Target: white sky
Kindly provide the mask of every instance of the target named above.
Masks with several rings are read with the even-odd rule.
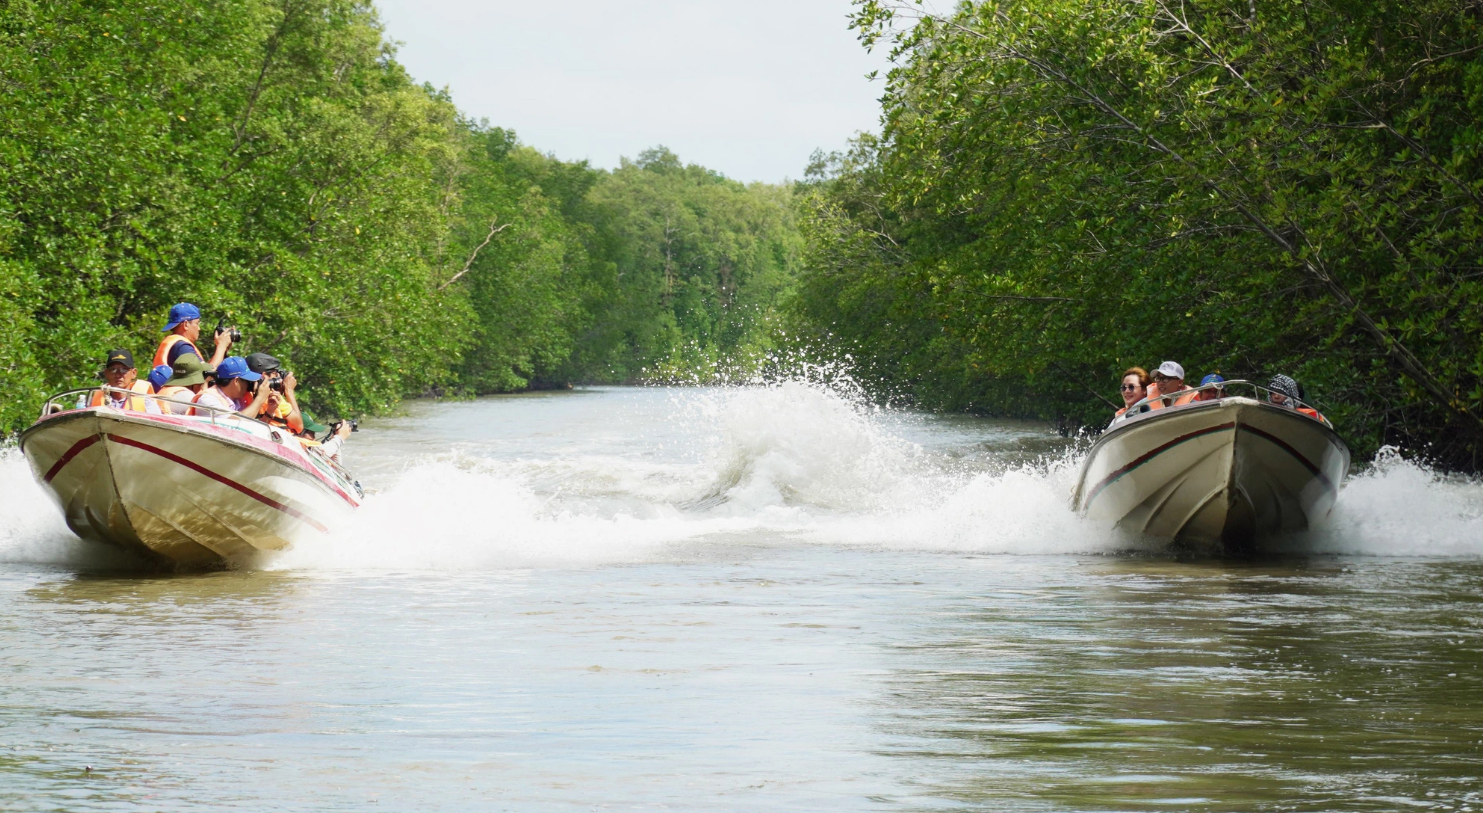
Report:
[[[664,144],[688,163],[699,163],[741,181],[799,179],[813,149],[839,150],[857,130],[878,130],[878,98],[884,85],[864,78],[872,70],[887,67],[884,47],[868,54],[847,27],[850,0],[567,0],[559,3],[504,0],[376,0],[389,37],[402,43],[397,56],[417,80],[449,88],[456,104],[467,114],[516,131],[523,142],[567,160],[588,159],[596,166],[609,168],[649,147]]]

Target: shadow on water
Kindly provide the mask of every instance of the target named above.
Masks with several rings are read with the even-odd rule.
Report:
[[[896,653],[913,666],[897,669],[889,684],[887,718],[900,737],[893,754],[936,766],[921,782],[928,796],[972,806],[1089,810],[1148,810],[1195,806],[1203,810],[1394,810],[1398,805],[1473,804],[1483,800],[1483,654],[1483,564],[1285,559],[1239,563],[1117,558],[1079,563],[1073,576],[1031,584],[1002,584],[973,598],[958,612],[934,619]]]

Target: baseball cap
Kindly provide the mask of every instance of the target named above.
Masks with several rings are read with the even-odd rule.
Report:
[[[1224,383],[1225,379],[1218,374],[1208,374],[1201,380],[1200,385],[1203,386],[1214,384]]]
[[[260,352],[256,352],[248,355],[244,358],[249,369],[257,373],[265,373],[280,369],[280,361],[274,357],[268,354]]]
[[[249,369],[246,361],[243,357],[232,356],[224,359],[216,368],[216,376],[219,382],[237,378],[249,381],[256,381],[262,378],[260,374]]]
[[[317,435],[328,431],[329,427],[319,422],[307,411],[301,410],[301,417],[304,423],[304,428],[309,431]]]
[[[190,386],[198,384],[204,384],[206,374],[215,371],[212,366],[194,354],[184,354],[177,358],[172,368],[172,376],[165,382],[165,386]]]
[[[172,368],[168,365],[160,365],[153,368],[147,378],[148,382],[153,386],[156,391],[163,387],[166,381],[170,378],[173,373]]]
[[[108,352],[104,365],[105,368],[116,363],[123,363],[129,368],[135,368],[136,366],[132,353],[126,349],[115,349]]]
[[[168,332],[174,328],[182,322],[201,318],[201,312],[195,305],[188,303],[178,303],[170,309],[167,323],[161,332]]]
[[[1155,374],[1161,374],[1171,378],[1184,379],[1185,375],[1184,368],[1176,362],[1172,361],[1163,361],[1155,371]]]

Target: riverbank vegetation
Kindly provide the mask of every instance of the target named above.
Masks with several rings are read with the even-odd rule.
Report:
[[[1483,11],[1476,3],[1442,2],[1070,0],[964,4],[947,16],[930,15],[913,3],[859,2],[856,23],[867,41],[894,49],[880,138],[861,137],[850,151],[818,159],[804,187],[805,271],[793,307],[795,326],[811,344],[850,354],[864,379],[930,405],[1050,418],[1070,427],[1105,423],[1122,369],[1177,358],[1191,373],[1263,378],[1278,371],[1296,376],[1362,454],[1394,442],[1450,465],[1477,471],[1483,438]]]
[[[0,425],[25,426],[44,393],[88,384],[104,349],[125,345],[146,358],[168,306],[185,299],[242,327],[248,349],[275,353],[297,371],[313,404],[333,412],[382,408],[407,394],[499,392],[580,382],[691,381],[758,370],[776,347],[846,358],[863,385],[926,406],[1045,418],[1067,429],[1104,424],[1123,368],[1177,358],[1194,374],[1295,375],[1362,455],[1390,442],[1477,471],[1483,435],[1483,30],[1476,2],[1065,0],[964,4],[942,17],[911,3],[859,0],[854,23],[866,43],[893,50],[880,135],[861,135],[846,152],[819,156],[798,185],[743,185],[656,147],[609,171],[552,158],[503,129],[466,118],[447,94],[416,83],[395,60],[371,6],[362,0],[10,1],[0,24]]]
[[[0,16],[0,422],[12,430],[30,423],[44,393],[90,384],[106,349],[121,345],[148,359],[170,304],[192,300],[205,311],[204,333],[223,315],[247,336],[243,350],[272,352],[297,372],[312,403],[331,412],[374,409],[419,392],[495,392],[581,381],[628,381],[651,375],[682,376],[761,355],[768,347],[773,306],[787,292],[799,255],[789,188],[737,183],[656,148],[611,173],[544,155],[504,130],[465,118],[446,94],[414,82],[396,61],[370,4],[356,0],[11,1]]]

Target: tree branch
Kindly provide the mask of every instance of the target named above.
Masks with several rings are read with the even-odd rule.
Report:
[[[447,288],[470,271],[472,266],[481,250],[489,244],[495,235],[510,227],[511,223],[496,226],[498,220],[497,215],[491,222],[489,232],[481,243],[475,247],[467,259],[462,269],[436,289],[441,292]]]

